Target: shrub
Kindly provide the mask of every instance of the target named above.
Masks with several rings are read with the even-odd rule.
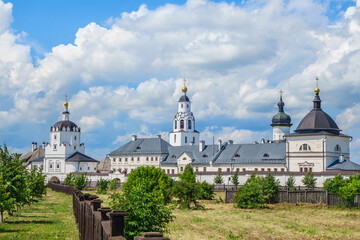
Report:
[[[311,171],[309,172],[307,172],[307,173],[302,180],[302,183],[308,188],[314,188],[316,186],[316,182],[317,180],[314,176]]]
[[[123,190],[125,193],[129,193],[136,187],[140,185],[148,191],[148,192],[159,191],[163,194],[163,199],[167,204],[170,200],[170,194],[171,188],[173,181],[162,169],[151,166],[147,166],[145,167],[139,167],[132,171],[129,175],[126,182],[124,182],[123,186]]]
[[[65,185],[74,186],[75,186],[75,177],[72,173],[68,173],[66,176],[66,178],[64,180]]]
[[[110,181],[106,179],[102,179],[102,178],[97,182],[98,184],[98,188],[97,192],[101,194],[105,194],[107,192],[108,186]]]
[[[275,179],[274,175],[273,174],[269,174],[264,178],[260,178],[260,180],[259,180],[262,186],[263,192],[264,197],[267,202],[270,203],[272,199],[278,191],[279,187],[279,180]]]
[[[199,204],[198,200],[200,199],[202,195],[202,191],[199,183],[194,182],[196,183],[181,181],[176,181],[172,189],[173,194],[178,200],[179,207],[182,209],[203,209],[203,206]]]
[[[335,176],[336,177],[326,179],[323,185],[323,189],[326,190],[331,193],[338,193],[340,188],[347,185],[349,181],[348,179],[344,179],[342,175],[340,174],[339,174]]]
[[[338,193],[339,195],[348,207],[352,207],[354,204],[354,200],[355,194],[360,192],[360,177],[355,175],[354,177],[350,177],[348,183],[345,185],[339,188]]]
[[[87,187],[87,186],[89,183],[89,181],[87,177],[82,173],[81,174],[77,174],[74,179],[74,183],[76,187],[78,190],[82,190]]]
[[[117,180],[119,179],[112,179],[109,184],[109,190],[111,191],[115,191],[117,187]]]
[[[207,200],[212,200],[214,197],[214,185],[210,184],[206,183],[208,182],[203,181],[200,185],[201,190],[200,199]]]
[[[236,187],[239,183],[238,176],[239,170],[237,169],[233,177],[232,178],[232,182]]]
[[[166,206],[162,192],[158,190],[156,191],[148,191],[149,186],[146,183],[142,184],[141,183],[133,187],[131,191],[126,191],[119,193],[113,193],[110,197],[110,207],[113,209],[120,209],[129,212],[129,216],[125,218],[125,235],[126,239],[132,239],[136,236],[140,236],[142,232],[159,232],[164,233],[167,229],[167,224],[174,219],[173,218],[170,208]]]
[[[184,182],[193,183],[197,182],[196,181],[196,175],[193,170],[192,166],[189,164],[187,164],[183,172],[183,173],[178,174],[180,180]]]
[[[287,180],[286,182],[286,186],[290,189],[294,189],[295,183],[295,178],[293,174],[290,174],[290,175]]]
[[[235,196],[235,205],[236,207],[245,208],[261,208],[263,207],[265,202],[265,198],[263,194],[262,185],[262,181],[261,177],[256,177],[252,175],[243,186],[239,188]]]
[[[221,168],[218,169],[218,174],[215,176],[214,181],[215,184],[223,184],[224,182],[224,181],[221,174]]]

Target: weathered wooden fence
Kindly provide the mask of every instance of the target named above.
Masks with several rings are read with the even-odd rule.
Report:
[[[327,205],[333,206],[338,205],[345,205],[345,204],[339,195],[335,193],[329,193],[323,190],[308,190],[297,190],[293,191],[285,190],[279,190],[273,199],[273,203],[280,203],[284,202],[293,203],[323,203]],[[228,203],[234,202],[236,191],[232,190],[225,190],[225,202]],[[360,207],[360,194],[356,194],[354,200],[354,207]]]
[[[240,186],[241,185],[231,185],[219,184],[215,184],[214,187],[214,191],[217,192],[222,192],[227,190],[229,191],[233,191],[237,190]]]
[[[65,193],[73,196],[73,210],[79,230],[79,240],[126,240],[124,237],[124,218],[130,214],[124,211],[115,210],[105,207],[101,207],[102,202],[96,195],[92,195],[87,193],[85,194],[73,187],[54,183],[48,183],[48,187],[54,191]],[[169,238],[164,237],[159,233],[143,233],[142,236],[135,237],[136,240],[145,240],[149,239],[158,240],[169,240]]]

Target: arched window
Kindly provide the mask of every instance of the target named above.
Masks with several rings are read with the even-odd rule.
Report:
[[[184,129],[184,120],[180,120],[180,129]]]
[[[339,152],[341,152],[341,147],[337,144],[334,149],[334,151]]]
[[[192,125],[191,127],[191,120],[189,118],[188,123],[188,129],[191,129]]]
[[[299,150],[302,151],[310,151],[311,149],[310,145],[306,144],[303,144],[301,145]]]
[[[177,129],[177,120],[175,120],[175,129]]]
[[[269,154],[266,153],[262,156],[265,157],[269,157]]]

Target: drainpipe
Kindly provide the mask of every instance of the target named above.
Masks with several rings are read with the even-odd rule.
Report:
[[[289,171],[289,143],[290,142],[286,141],[286,147],[287,149],[285,157],[288,171]]]
[[[325,172],[325,151],[324,146],[325,148],[325,142],[327,138],[327,136],[326,136],[322,139],[323,147],[323,172]]]

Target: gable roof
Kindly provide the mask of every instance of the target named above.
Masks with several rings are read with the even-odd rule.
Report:
[[[360,171],[360,165],[350,161],[351,160],[345,160],[342,162],[341,162],[338,160],[337,160],[331,164],[327,167],[327,170],[339,170]]]
[[[168,153],[168,149],[171,145],[159,137],[155,138],[141,138],[134,140],[136,141],[131,141],[125,144],[117,149],[109,153],[110,156],[115,155],[127,155],[132,154],[130,155],[139,154],[166,154]]]
[[[39,146],[33,151],[31,151],[25,154],[20,157],[20,160],[26,160],[25,165],[28,165],[34,162],[43,162],[45,155],[45,150],[41,147],[43,146]]]
[[[75,153],[68,157],[65,161],[68,162],[98,162],[98,161],[86,155],[79,152],[75,152]]]

